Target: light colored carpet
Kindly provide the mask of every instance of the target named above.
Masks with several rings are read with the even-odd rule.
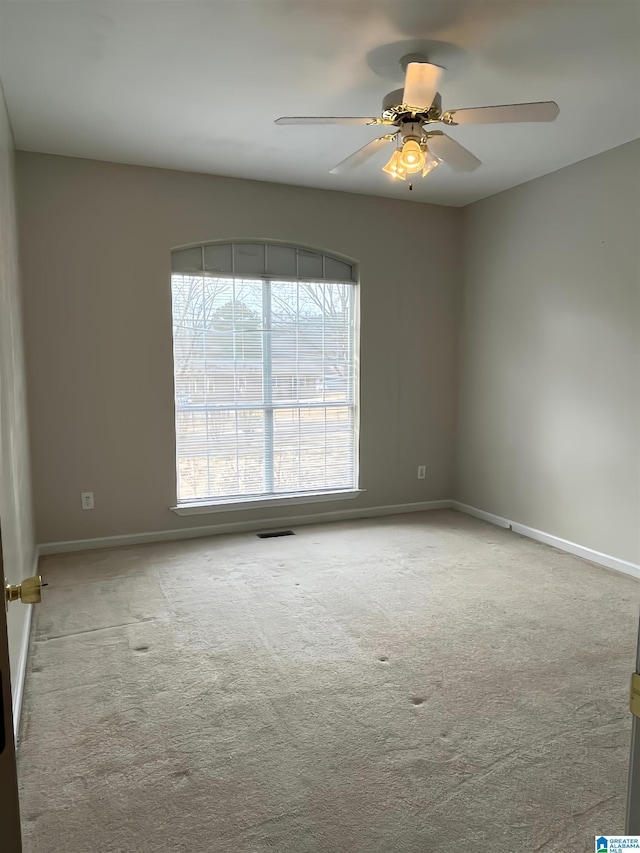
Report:
[[[633,664],[639,586],[635,581],[452,511],[298,528],[295,536],[262,541],[249,534],[44,558],[41,569],[50,586],[37,615],[19,754],[25,853],[390,853],[456,849],[490,853],[592,851],[594,834],[622,832],[630,724],[626,693]]]

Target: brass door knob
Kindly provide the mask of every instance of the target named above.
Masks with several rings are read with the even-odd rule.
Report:
[[[25,579],[19,584],[11,584],[7,583],[5,587],[5,598],[7,603],[20,599],[24,604],[32,604],[41,602],[41,593],[42,587],[47,585],[42,583],[42,579],[39,575]]]

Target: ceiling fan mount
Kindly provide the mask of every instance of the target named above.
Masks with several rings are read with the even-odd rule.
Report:
[[[398,63],[401,69],[403,75],[406,75],[408,65],[412,63],[427,64],[433,65],[444,70],[444,66],[441,66],[435,63],[431,63],[428,58],[424,53],[407,53],[400,58]]]
[[[559,108],[554,101],[457,109],[442,112],[441,97],[437,89],[444,68],[427,61],[422,54],[404,54],[399,62],[405,74],[404,88],[393,90],[383,98],[381,117],[280,117],[275,124],[324,124],[381,125],[394,129],[371,141],[330,170],[334,174],[342,173],[364,162],[388,144],[395,141],[396,147],[388,163],[383,168],[383,172],[405,181],[407,175],[421,172],[424,178],[442,161],[455,171],[470,172],[481,166],[481,161],[455,140],[440,130],[431,130],[430,126],[437,123],[453,126],[469,124],[489,124],[515,122],[550,122],[558,116]]]

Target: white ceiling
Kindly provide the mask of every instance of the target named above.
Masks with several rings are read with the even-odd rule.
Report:
[[[640,137],[640,4],[635,0],[384,0],[372,3],[344,0],[102,0],[1,0],[0,72],[18,149],[240,177],[452,205],[465,204]],[[394,61],[424,39],[432,43],[429,59],[447,67],[440,89],[444,108],[556,99],[562,112],[553,124],[452,127],[448,132],[484,161],[474,174],[456,174],[443,164],[428,179],[416,179],[413,191],[379,171],[388,156],[384,152],[348,175],[329,175],[329,168],[382,131],[374,127],[276,127],[272,121],[280,115],[379,115],[383,95],[403,83]]]

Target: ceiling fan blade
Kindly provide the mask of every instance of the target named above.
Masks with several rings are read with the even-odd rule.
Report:
[[[428,135],[427,147],[436,157],[451,167],[454,171],[465,172],[473,171],[481,165],[481,161],[465,148],[452,138],[446,134],[439,132]]]
[[[330,170],[330,174],[342,174],[363,163],[395,138],[395,134],[387,134],[383,136],[373,140],[366,144]]]
[[[279,117],[274,123],[280,125],[302,125],[325,124],[362,125],[374,125],[384,123],[382,119],[371,117]]]
[[[404,104],[417,110],[426,112],[432,104],[435,96],[442,71],[440,67],[428,63],[412,62],[407,65],[403,98]]]
[[[541,102],[459,109],[448,111],[444,117],[447,122],[450,118],[453,123],[461,125],[484,124],[519,122],[549,122],[554,120],[559,113],[559,107],[554,101]]]

